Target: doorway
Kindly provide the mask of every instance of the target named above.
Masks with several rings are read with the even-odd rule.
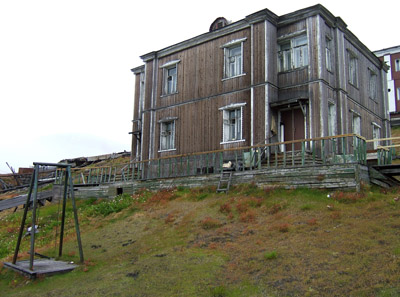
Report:
[[[285,110],[280,111],[280,116],[281,130],[280,128],[281,136],[281,141],[290,141],[294,140],[305,139],[305,135],[304,118],[303,112],[300,107],[296,108]],[[301,143],[294,143],[294,150],[301,150]],[[286,151],[292,151],[292,144],[286,144]]]

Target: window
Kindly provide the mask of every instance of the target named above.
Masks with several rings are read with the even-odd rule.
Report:
[[[226,77],[233,77],[242,74],[242,49],[241,45],[226,49],[227,53],[226,62],[226,68],[227,72],[226,73]]]
[[[234,40],[222,46],[224,50],[224,78],[229,78],[238,76],[243,74],[243,43],[247,38],[240,39]]]
[[[373,122],[372,124],[373,126],[373,139],[380,139],[380,133],[381,127],[377,124]],[[374,148],[375,149],[377,149],[379,145],[379,141],[375,141],[373,142]]]
[[[332,58],[332,42],[331,38],[327,37],[326,38],[326,67],[328,71],[333,71]]]
[[[163,67],[163,95],[167,95],[177,93],[177,82],[178,64],[181,60],[175,60],[167,63],[161,66],[162,69]]]
[[[174,142],[175,136],[175,122],[176,121],[173,120],[169,121],[164,121],[160,123],[160,151],[172,150],[175,149],[175,140]]]
[[[332,103],[328,103],[328,136],[332,136],[336,135],[336,108],[335,104]]]
[[[400,88],[399,86],[396,90],[397,100],[400,100]]]
[[[358,73],[357,64],[358,66],[357,56],[353,53],[349,51],[349,83],[355,86],[359,85],[358,84]]]
[[[302,35],[289,40],[279,43],[279,49],[280,49],[278,54],[280,71],[286,71],[300,67],[307,66],[309,62],[308,59],[308,41],[306,35]]]
[[[223,142],[242,141],[242,125],[243,107],[246,103],[237,103],[239,104],[234,104],[220,108],[223,113]]]
[[[400,59],[396,59],[395,62],[395,70],[396,72],[400,71]]]
[[[374,100],[376,99],[377,95],[377,74],[373,71],[369,69],[369,97]]]
[[[353,116],[353,133],[359,135],[361,135],[361,117],[357,114],[354,113]]]

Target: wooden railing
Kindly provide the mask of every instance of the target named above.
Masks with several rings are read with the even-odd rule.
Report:
[[[396,154],[395,148],[400,146],[400,144],[396,144],[400,139],[400,137],[392,137],[388,138],[385,138],[366,140],[366,143],[377,143],[377,161],[378,165],[386,165],[391,164]],[[392,143],[389,145],[378,145],[383,142]]]
[[[112,166],[78,168],[72,169],[72,173],[74,184],[87,185],[86,186],[128,181],[200,175],[214,173],[220,173],[230,163],[230,169],[238,171],[247,170],[255,170],[267,167],[274,168],[279,168],[308,165],[325,164],[354,163],[367,164],[367,139],[355,134],[342,135],[264,144],[252,146],[170,156],[147,160],[137,161],[122,165]],[[379,161],[384,164],[392,160],[386,155],[387,149],[383,147],[378,149]],[[61,183],[63,179],[63,173],[60,169],[56,174],[56,183]]]

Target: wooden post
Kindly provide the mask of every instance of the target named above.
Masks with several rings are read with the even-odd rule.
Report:
[[[346,152],[347,154],[346,146],[347,138],[345,137],[340,138],[342,139],[342,151],[343,159],[343,163],[346,163]]]
[[[295,150],[293,141],[291,145],[292,147],[292,153],[291,151],[292,155],[291,153],[292,157],[292,166],[295,166],[295,154],[294,152]],[[286,145],[284,145],[285,150],[286,152]]]
[[[316,157],[316,148],[315,141],[312,140],[311,143],[312,149],[312,153],[313,165],[315,165]]]

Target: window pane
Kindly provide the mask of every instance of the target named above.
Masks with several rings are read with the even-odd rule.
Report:
[[[161,123],[161,128],[160,145],[160,149],[163,150],[174,149],[174,122],[164,122],[166,123]]]
[[[279,61],[280,71],[284,71],[305,66],[307,66],[309,62],[308,55],[308,49],[307,36],[301,36],[293,39],[280,44]]]
[[[176,81],[177,81],[176,77],[177,71],[176,67],[172,67],[174,68],[169,68],[167,71],[167,94],[175,93],[176,91]]]
[[[239,108],[240,109],[224,110],[224,116],[223,114],[224,119],[223,126],[223,141],[230,141],[239,140],[242,138],[241,131],[241,109]]]
[[[242,73],[242,46],[240,45],[228,49],[226,50],[227,54],[226,60],[226,64],[225,66],[227,70],[226,77],[231,77],[239,75]]]

